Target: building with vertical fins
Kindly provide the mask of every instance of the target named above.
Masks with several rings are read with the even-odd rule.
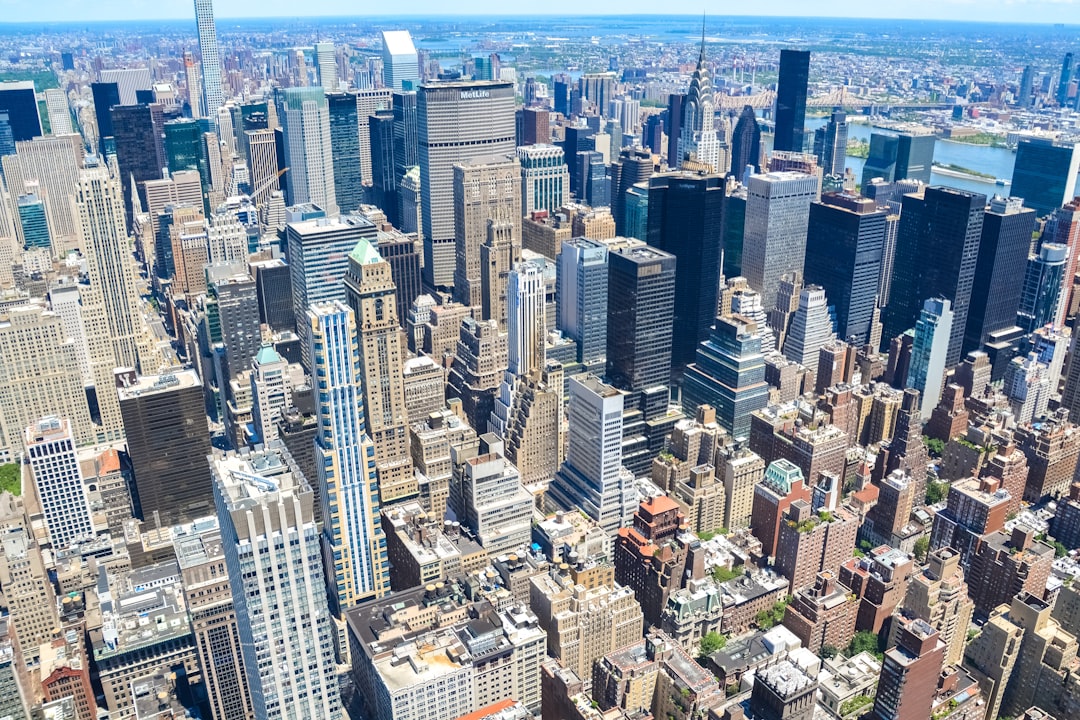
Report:
[[[344,610],[363,600],[384,595],[390,588],[385,539],[382,529],[374,445],[366,433],[362,378],[360,366],[358,328],[353,311],[341,301],[314,304],[307,310],[308,338],[312,360],[312,375],[320,379],[318,414],[318,432],[315,440],[320,500],[322,508],[324,556],[327,564],[327,580],[332,611],[340,617]]]
[[[418,491],[410,453],[407,415],[402,368],[404,360],[397,314],[396,289],[389,264],[381,257],[373,244],[366,239],[361,239],[349,255],[349,264],[345,279],[346,301],[357,320],[358,348],[366,430],[374,445],[381,503],[387,505],[415,497]]]
[[[212,0],[195,0],[195,9],[203,79],[203,93],[206,105],[206,112],[209,117],[215,117],[218,109],[223,105],[225,100],[222,79],[221,60],[214,17]]]
[[[775,307],[777,290],[783,275],[803,272],[806,248],[810,205],[818,197],[819,183],[816,177],[793,171],[783,171],[751,176],[749,180],[743,233],[742,270],[751,287],[760,293],[763,308]]]
[[[214,495],[226,565],[234,602],[237,627],[254,718],[318,717],[333,720],[343,719],[335,665],[336,628],[327,607],[312,489],[280,440],[257,450],[214,454],[210,459],[214,480]]]

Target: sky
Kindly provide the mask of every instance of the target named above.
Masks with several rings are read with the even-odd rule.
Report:
[[[891,3],[869,0],[838,2],[834,0],[771,0],[765,4],[730,0],[588,0],[546,0],[539,4],[520,4],[520,12],[534,14],[537,7],[550,14],[652,14],[660,10],[666,14],[698,14],[704,9],[719,15],[775,15],[779,16],[905,18],[1005,22],[1080,24],[1080,0],[907,0]],[[491,0],[413,0],[403,3],[358,0],[215,0],[215,13],[218,18],[366,15],[401,15],[403,9],[412,14],[488,15],[493,5]],[[23,0],[0,0],[0,20],[8,22],[89,21],[129,19],[180,19],[193,17],[193,0],[42,0],[38,2]],[[498,4],[498,13],[514,13],[515,6]]]

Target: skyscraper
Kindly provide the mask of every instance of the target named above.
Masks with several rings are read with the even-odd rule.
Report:
[[[1062,303],[1062,285],[1068,260],[1068,246],[1052,243],[1044,243],[1037,254],[1029,258],[1019,301],[1016,324],[1028,334],[1049,323],[1056,323],[1059,316]]]
[[[887,183],[902,180],[918,180],[924,183],[930,182],[936,137],[928,130],[912,130],[899,132],[874,130],[871,134],[869,154],[864,166],[861,185],[866,186],[875,178],[882,177]]]
[[[1047,215],[1071,200],[1076,194],[1076,178],[1080,168],[1080,144],[1041,137],[1023,137],[1018,141],[1014,165],[1011,191],[1014,196],[1023,199],[1024,205],[1035,210],[1038,216]]]
[[[149,103],[152,99],[152,77],[150,68],[143,67],[135,68],[112,68],[100,70],[99,76],[100,82],[117,83],[119,90],[120,105],[133,105],[143,103]]]
[[[720,143],[715,126],[713,91],[710,74],[705,65],[704,29],[697,66],[692,76],[689,88],[683,100],[678,145],[678,163],[669,161],[669,166],[673,167],[680,166],[687,161],[692,161],[709,166],[713,172],[721,172]]]
[[[32,191],[44,200],[51,240],[58,254],[78,246],[82,241],[82,231],[76,207],[70,200],[75,194],[80,170],[84,162],[84,149],[80,135],[40,137],[30,141],[16,143],[17,154],[3,157],[1,161],[7,189],[13,197]]]
[[[42,134],[39,110],[33,81],[17,81],[15,82],[0,82],[0,113],[6,113],[14,142],[29,140]]]
[[[224,104],[224,92],[222,80],[221,61],[213,12],[213,0],[195,0],[195,10],[200,50],[206,111],[209,117],[216,117],[217,110]]]
[[[116,141],[116,157],[119,175],[124,191],[124,209],[129,225],[133,219],[131,213],[133,196],[137,191],[142,208],[147,204],[143,182],[160,179],[167,164],[164,149],[163,118],[160,105],[115,105],[111,110],[113,134]]]
[[[544,365],[545,319],[545,286],[542,267],[533,262],[517,263],[508,278],[508,373],[519,376],[538,376]]]
[[[382,32],[383,85],[395,91],[408,90],[415,90],[419,85],[421,77],[418,61],[418,55],[409,31],[405,30],[390,30]]]
[[[364,176],[361,169],[357,98],[355,94],[340,92],[328,92],[326,96],[331,143],[333,151],[333,168],[335,197],[338,208],[341,212],[351,212],[356,210],[363,200],[362,180],[369,180],[370,176]]]
[[[393,144],[395,187],[400,189],[403,178],[411,169],[419,165],[418,144],[418,134],[417,91],[393,92],[391,103],[394,118],[393,123]],[[421,227],[411,231],[406,229],[401,221],[402,210],[401,205],[403,198],[399,195],[397,208],[394,215],[394,225],[405,232],[422,232]]]
[[[991,333],[1015,326],[1024,285],[1014,281],[1019,268],[1026,265],[1036,218],[1035,211],[1022,207],[1022,199],[1018,197],[1003,198],[995,195],[984,213],[983,226],[974,276],[962,353],[981,349]]]
[[[396,224],[398,215],[397,180],[395,176],[393,134],[394,118],[392,109],[381,109],[368,119],[369,141],[371,152],[371,182],[372,204],[382,209],[391,225]]]
[[[795,172],[786,171],[751,176],[749,181],[743,234],[742,269],[751,286],[761,294],[762,305],[767,308],[775,307],[777,289],[783,274],[803,273],[810,205],[818,194],[818,181],[816,177]]]
[[[577,343],[578,351],[577,359],[590,372],[601,375],[605,369],[607,346],[608,274],[608,246],[600,241],[577,238],[563,243],[558,259],[557,288],[558,328],[568,337]]]
[[[200,79],[199,66],[195,62],[191,52],[186,50],[183,54],[183,60],[185,75],[185,80],[191,117],[197,119],[205,116],[206,112],[204,105],[203,90]]]
[[[797,309],[792,316],[789,329],[785,335],[783,343],[783,353],[788,359],[798,363],[809,370],[811,377],[816,377],[820,351],[826,344],[835,339],[824,289],[814,284],[801,288]]]
[[[675,367],[680,368],[693,361],[699,343],[707,338],[717,310],[718,278],[720,270],[726,185],[723,176],[683,173],[653,176],[649,181],[648,244],[676,256],[676,275],[672,361]]]
[[[765,379],[765,365],[761,349],[761,336],[755,323],[742,316],[730,315],[716,318],[709,337],[699,345],[694,363],[687,367],[683,382],[683,406],[688,414],[695,414],[701,405],[709,405],[716,409],[716,420],[724,430],[738,441],[749,437],[751,413],[768,405],[769,387]]]
[[[327,92],[333,92],[337,90],[339,81],[338,76],[334,43],[323,41],[314,43],[314,51],[318,74],[319,85],[323,87]]]
[[[286,178],[291,204],[315,203],[332,216],[338,213],[335,184],[333,151],[327,99],[321,87],[293,87],[280,89],[277,94],[278,114],[284,133],[284,158],[279,158],[289,169]]]
[[[17,230],[23,247],[28,249],[41,248],[52,251],[54,255],[62,254],[62,248],[56,248],[61,252],[53,251],[44,204],[41,198],[35,194],[27,194],[16,197],[16,206],[18,218]]]
[[[471,164],[482,158],[511,155],[515,152],[514,85],[507,82],[447,82],[421,85],[418,94],[418,135],[425,259],[424,268],[426,285],[433,287],[452,287],[455,283],[455,257],[447,250],[455,244],[454,164]],[[520,217],[520,205],[514,211]]]
[[[955,320],[948,300],[941,298],[927,298],[916,325],[910,363],[905,387],[919,390],[921,402],[920,414],[924,421],[928,419],[940,400],[943,383],[950,337]]]
[[[312,361],[312,373],[326,383],[325,400],[318,404],[319,433],[316,437],[316,458],[323,523],[323,540],[328,561],[330,606],[338,617],[348,608],[365,599],[383,596],[390,588],[385,540],[380,519],[380,500],[375,463],[375,447],[365,432],[365,416],[357,323],[353,311],[340,301],[313,304],[305,312],[309,350]]]
[[[896,337],[915,325],[925,300],[932,297],[941,297],[950,301],[953,319],[948,353],[945,360],[946,367],[959,362],[982,232],[986,199],[985,195],[944,187],[927,187],[921,193],[904,195],[893,270],[891,298],[882,315],[887,338]]]
[[[44,96],[50,128],[50,135],[62,135],[71,134],[75,131],[72,124],[71,113],[66,92],[57,88],[44,90]]]
[[[900,619],[901,625],[897,634],[897,645],[886,652],[882,665],[872,711],[868,717],[872,720],[921,720],[929,716],[938,685],[938,678],[944,661],[945,645],[941,640],[937,631],[922,619],[907,621]]]
[[[365,183],[370,183],[372,179],[372,152],[370,130],[370,121],[379,111],[391,109],[392,105],[392,92],[386,88],[378,89],[363,89],[355,92],[359,146],[359,174]]]
[[[671,380],[671,363],[676,267],[676,258],[668,253],[646,245],[637,244],[609,252],[607,359],[607,377],[616,387],[632,393],[627,405],[641,408],[648,419],[665,411],[669,398],[668,386]]]
[[[732,156],[731,163],[731,171],[741,180],[747,166],[753,166],[753,172],[757,173],[761,171],[760,160],[761,153],[760,144],[760,127],[757,121],[755,110],[749,105],[745,105],[740,113],[732,134],[731,149]]]
[[[527,216],[535,210],[546,210],[554,214],[569,198],[569,173],[563,149],[557,146],[541,143],[535,143],[517,149],[518,160],[521,166],[522,179],[521,216]]]
[[[800,152],[804,151],[805,115],[809,75],[810,51],[783,49],[780,54],[779,71],[777,84],[774,150]]]
[[[336,629],[328,611],[312,488],[280,440],[258,450],[216,454],[211,460],[214,496],[228,574],[236,611],[236,621],[254,716],[262,718],[318,717],[336,720],[343,718],[335,667]]]
[[[165,375],[137,377],[121,376],[119,404],[131,460],[140,515],[149,527],[165,527],[203,517],[211,511],[211,480],[206,458],[211,449],[205,411],[202,381],[193,369]]]
[[[94,531],[85,484],[76,453],[75,440],[69,419],[50,416],[35,422],[25,431],[25,447],[37,496],[43,513],[50,543],[55,550],[62,550],[74,543],[92,539]]]
[[[805,282],[821,286],[824,290],[835,321],[838,337],[859,346],[869,342],[878,294],[878,285],[886,228],[887,211],[878,209],[872,200],[845,193],[824,193],[820,201],[810,204],[804,275]]]
[[[221,340],[225,347],[225,359],[224,368],[228,379],[236,379],[238,374],[251,368],[251,361],[261,347],[261,332],[256,283],[241,264],[216,264],[206,268],[208,291],[216,298]]]
[[[119,86],[115,83],[96,82],[91,84],[91,91],[93,99],[98,138],[98,149],[103,155],[108,151],[115,153],[115,143],[113,139],[113,132],[111,116],[111,108],[116,105],[120,105]]]
[[[846,114],[840,111],[834,111],[827,124],[815,130],[814,141],[814,153],[818,159],[818,163],[825,175],[844,175],[845,170],[848,130]]]
[[[483,300],[481,247],[488,239],[490,223],[509,225],[512,245],[510,264],[506,268],[507,273],[520,255],[521,237],[521,170],[517,158],[512,154],[508,156],[496,156],[477,158],[453,166],[453,205],[455,262],[453,283],[455,301],[475,307],[481,306]],[[485,315],[484,319],[494,319],[503,324],[506,318]],[[434,262],[441,262],[442,257],[436,257]]]
[[[253,190],[258,191],[251,197],[257,206],[264,206],[268,201],[272,193],[280,190],[280,179],[276,176],[280,169],[275,131],[268,129],[244,132],[249,155],[249,175]]]
[[[551,483],[549,494],[555,503],[566,509],[580,508],[609,533],[629,523],[635,509],[636,495],[633,489],[632,476],[621,466],[624,395],[590,374],[569,379],[569,439],[566,461]]]
[[[367,433],[374,445],[376,469],[382,503],[387,505],[415,497],[418,489],[409,447],[409,438],[402,372],[404,357],[397,314],[396,290],[390,266],[380,255],[371,241],[362,237],[350,253],[345,281],[346,301],[356,318],[360,319],[357,329],[358,353]]]
[[[1023,70],[1016,98],[1016,106],[1023,108],[1030,108],[1032,100],[1034,75],[1034,68],[1030,65],[1026,65]]]
[[[1063,107],[1067,104],[1069,86],[1072,79],[1073,67],[1073,53],[1069,52],[1064,55],[1056,95],[1058,105]]]

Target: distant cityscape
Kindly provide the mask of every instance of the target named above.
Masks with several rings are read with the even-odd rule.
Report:
[[[1080,304],[1080,36],[1078,25],[653,15],[215,19],[213,0],[197,0],[186,21],[0,23],[0,720],[1069,720],[1080,716],[1080,353],[1074,335]]]

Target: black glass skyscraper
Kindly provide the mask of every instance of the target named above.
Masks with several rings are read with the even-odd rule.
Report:
[[[593,207],[607,207],[610,203],[610,184],[607,174],[607,170],[602,153],[595,151],[585,151],[577,153],[577,175],[579,179],[579,186],[575,195],[578,200]]]
[[[394,114],[392,110],[378,110],[369,120],[369,129],[372,166],[372,179],[373,201],[386,215],[391,224],[397,225],[397,199],[394,160]]]
[[[119,87],[117,83],[97,82],[99,83],[91,83],[91,88],[97,125],[99,141],[99,151],[103,153],[109,152],[106,148],[106,138],[113,138],[113,127],[111,113],[111,108],[120,104]],[[110,139],[109,144],[115,150]]]
[[[418,146],[417,111],[417,94],[414,90],[413,91],[394,92],[392,96],[392,107],[394,115],[394,123],[393,127],[394,137],[394,154],[395,184],[398,186],[409,169],[419,164]]]
[[[742,110],[734,127],[731,144],[732,152],[731,172],[741,179],[747,165],[753,165],[755,173],[760,172],[760,138],[761,132],[754,109],[747,104]]]
[[[147,207],[144,182],[162,178],[162,170],[168,166],[164,151],[163,118],[158,105],[139,104],[135,105],[118,105],[111,108],[112,129],[116,144],[117,163],[124,190],[125,207],[128,223],[131,224],[132,192],[138,192],[143,208]]]
[[[686,95],[681,93],[674,93],[669,95],[669,99],[667,111],[667,124],[666,131],[668,135],[667,162],[669,168],[678,168],[680,160],[678,149],[678,143],[681,132],[681,120],[683,112],[683,105]]]
[[[726,185],[722,176],[673,173],[652,177],[649,182],[648,243],[675,256],[677,261],[672,348],[672,365],[681,368],[694,361],[698,343],[706,339],[716,314],[723,234],[723,216]]]
[[[0,83],[0,112],[7,113],[14,142],[29,140],[43,134],[39,115],[39,111],[33,82],[25,81],[23,82]]]
[[[812,203],[810,209],[804,275],[805,283],[823,287],[834,318],[838,337],[860,347],[869,341],[877,296],[879,276],[886,229],[887,210],[879,210],[873,200],[845,193],[825,193],[819,202]]]
[[[1035,212],[1022,206],[1022,199],[994,197],[985,212],[981,238],[962,350],[964,354],[981,348],[993,332],[1014,326],[1021,298],[1020,268],[1026,267],[1035,223]]]
[[[1058,86],[1056,96],[1057,101],[1060,106],[1064,106],[1067,103],[1069,86],[1072,78],[1073,66],[1073,55],[1071,52],[1064,55]]]
[[[1024,205],[1034,209],[1039,216],[1047,215],[1075,197],[1077,173],[1080,169],[1080,146],[1073,143],[1056,141],[1050,138],[1034,137],[1024,137],[1018,142],[1014,164],[1011,192],[1016,197],[1023,198]]]
[[[626,217],[626,202],[627,192],[637,183],[648,181],[654,170],[652,156],[648,151],[626,149],[621,152],[617,162],[613,164],[612,169],[618,171],[617,184],[613,183],[612,188],[613,196],[610,201],[616,226],[616,234],[620,236],[628,236]]]
[[[861,185],[866,186],[875,178],[880,177],[889,182],[907,179],[930,183],[936,138],[929,132],[905,132],[875,131],[871,133],[869,154],[864,166]]]
[[[845,112],[836,111],[832,113],[829,122],[825,125],[816,129],[814,136],[814,153],[818,159],[818,163],[825,175],[843,175],[845,170],[848,127]]]
[[[781,50],[777,88],[774,149],[780,151],[791,151],[800,152],[804,151],[805,116],[809,74],[810,52],[785,49]]]
[[[903,196],[889,303],[884,307],[883,320],[886,337],[895,337],[914,327],[924,302],[928,298],[943,297],[951,301],[954,316],[945,365],[954,365],[960,361],[980,243],[986,199],[985,195],[944,187],[927,187],[922,194],[911,194]]]
[[[360,155],[357,97],[354,93],[326,93],[328,109],[331,143],[333,150],[333,163],[335,198],[340,211],[346,213],[357,209],[362,202],[363,194]]]

